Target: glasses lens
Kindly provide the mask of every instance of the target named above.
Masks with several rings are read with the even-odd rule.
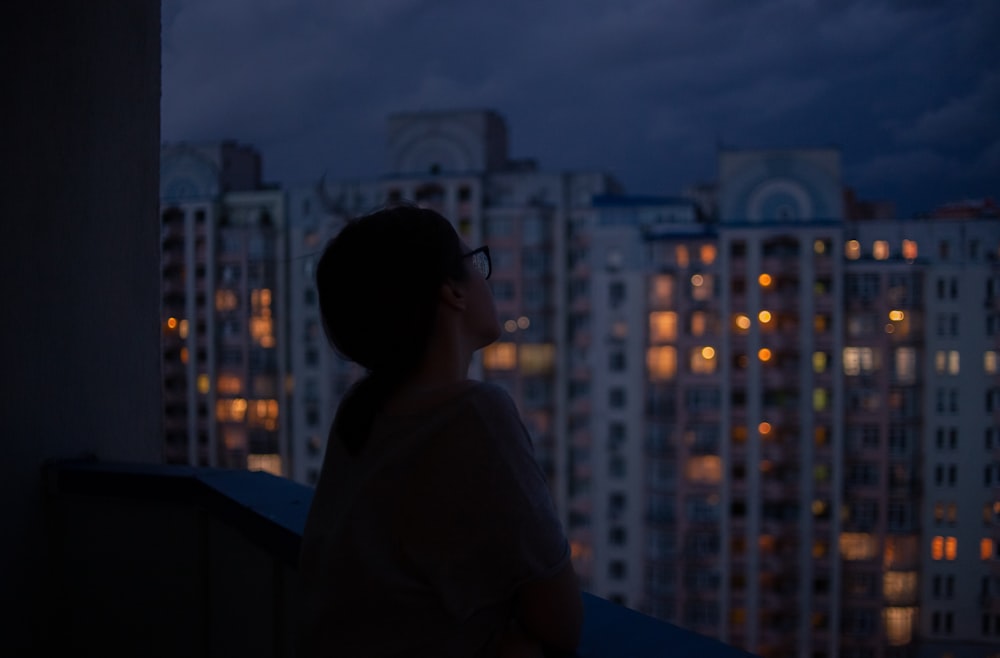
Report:
[[[473,255],[473,264],[483,277],[487,277],[489,273],[489,266],[487,260],[486,254],[482,252],[479,252]]]

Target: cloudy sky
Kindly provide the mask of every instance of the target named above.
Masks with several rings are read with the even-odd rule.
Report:
[[[379,175],[384,164],[385,116],[397,111],[492,108],[507,117],[512,157],[536,157],[544,169],[598,169],[613,172],[632,193],[679,193],[687,184],[714,179],[717,148],[836,146],[842,151],[844,181],[865,198],[893,200],[903,217],[950,200],[1000,195],[1000,0],[360,0],[354,3],[310,0],[163,0],[163,74],[162,125],[164,141],[234,139],[255,145],[263,153],[266,179],[282,183]]]

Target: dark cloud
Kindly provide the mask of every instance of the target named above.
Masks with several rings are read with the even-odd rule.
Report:
[[[990,0],[916,1],[888,0],[708,0],[700,2],[648,0],[501,3],[406,0],[367,0],[363,3],[326,3],[316,0],[276,4],[260,0],[164,0],[163,131],[165,140],[234,138],[256,144],[264,154],[267,176],[283,182],[299,182],[322,175],[349,177],[376,175],[382,168],[385,115],[400,110],[491,107],[507,116],[515,156],[537,156],[545,168],[607,168],[635,192],[678,192],[687,184],[714,176],[716,146],[777,147],[836,145],[842,149],[846,182],[868,197],[892,197],[906,214],[961,196],[996,194],[1000,145],[995,118],[1000,102],[1000,62],[994,36],[1000,24],[1000,4]]]

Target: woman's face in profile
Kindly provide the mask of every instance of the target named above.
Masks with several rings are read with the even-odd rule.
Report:
[[[501,333],[501,328],[491,288],[481,272],[473,265],[470,258],[463,258],[463,264],[468,278],[463,282],[466,286],[468,291],[467,322],[470,332],[476,340],[476,349],[486,346],[498,339]],[[464,254],[471,251],[470,247],[463,241],[461,245]]]

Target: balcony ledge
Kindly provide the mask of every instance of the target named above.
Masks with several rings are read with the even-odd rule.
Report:
[[[254,655],[290,655],[295,602],[295,575],[300,542],[313,491],[289,480],[257,472],[176,466],[69,462],[46,465],[43,475],[50,512],[52,555],[64,558],[53,570],[68,582],[53,585],[87,601],[90,592],[73,583],[89,584],[104,579],[111,581],[111,589],[147,591],[133,582],[145,578],[151,586],[146,595],[153,601],[166,594],[155,590],[156,582],[174,584],[151,553],[157,537],[123,526],[119,537],[102,537],[79,531],[87,522],[71,521],[68,513],[101,516],[106,506],[125,505],[131,510],[148,508],[150,515],[164,505],[190,512],[195,522],[179,524],[186,532],[206,535],[186,538],[196,554],[185,559],[192,583],[175,585],[195,597],[215,597],[215,602],[196,601],[205,618],[195,617],[195,630],[188,631],[188,638],[173,641],[190,655],[213,655],[219,647],[233,648],[230,642],[249,642],[243,635],[254,635]],[[751,655],[712,639],[668,624],[589,594],[584,595],[585,624],[578,657],[599,658],[607,656],[729,658]],[[159,624],[172,629],[168,620],[151,620],[141,601],[124,603],[109,595],[92,605],[119,606],[120,610],[90,609],[88,620],[108,620],[106,629],[88,628],[72,646],[84,650],[88,637],[101,642],[100,650],[110,650],[107,639],[114,636],[127,645],[127,638],[113,631],[130,615],[143,627]],[[243,591],[268,578],[250,578],[236,569],[230,578],[216,573],[216,565],[229,563],[242,553],[261,555],[265,566],[254,571],[272,576],[264,594]],[[260,616],[260,611],[227,610],[225,615],[214,612],[220,606],[251,606],[263,600],[272,608],[251,631],[245,623],[249,614]],[[172,527],[149,523],[149,528],[176,542]],[[106,567],[121,565],[121,573],[77,573]],[[100,556],[101,568],[87,560],[91,555]],[[136,536],[145,537],[143,546],[134,545]],[[61,608],[73,611],[72,601]],[[68,647],[65,637],[59,646]],[[191,561],[202,566],[191,568]]]

